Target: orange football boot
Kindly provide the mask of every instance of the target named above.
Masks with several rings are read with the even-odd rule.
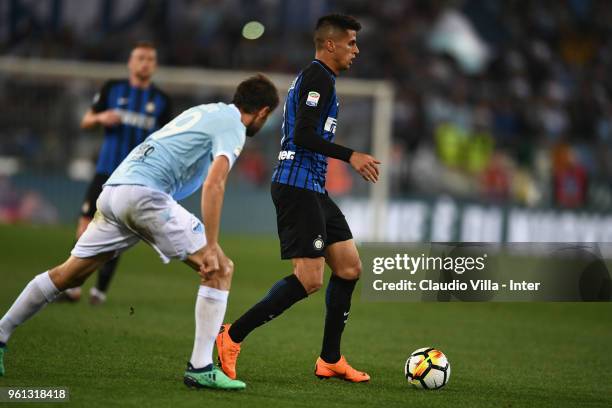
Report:
[[[324,360],[319,357],[316,362],[315,369],[315,375],[321,379],[325,379],[333,377],[337,377],[352,382],[366,382],[370,380],[370,376],[366,373],[358,371],[349,365],[344,356],[341,356],[340,360],[333,364],[326,363]]]
[[[216,339],[216,345],[218,353],[218,360],[223,371],[228,377],[235,380],[236,378],[236,362],[241,349],[240,343],[234,342],[229,335],[229,329],[232,324],[225,324],[221,326],[220,331]]]

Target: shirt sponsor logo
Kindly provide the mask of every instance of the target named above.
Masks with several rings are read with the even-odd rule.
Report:
[[[152,130],[154,128],[156,120],[155,117],[144,115],[146,114],[137,113],[121,109],[117,109],[116,112],[120,115],[122,124],[125,125],[137,127],[148,130]]]
[[[306,103],[307,106],[316,107],[318,104],[320,98],[320,94],[319,93],[314,91],[310,91],[307,98]]]
[[[279,153],[278,160],[293,160],[295,156],[295,151],[282,151]]]
[[[324,128],[325,131],[335,134],[336,129],[337,125],[337,119],[330,117],[328,117],[325,123]]]

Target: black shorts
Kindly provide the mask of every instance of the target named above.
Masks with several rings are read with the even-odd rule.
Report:
[[[81,216],[86,217],[93,218],[95,213],[97,209],[96,202],[103,188],[104,183],[108,180],[109,176],[102,174],[96,174],[93,179],[88,188],[85,198],[81,207]]]
[[[271,183],[271,194],[276,209],[278,234],[280,239],[281,251],[281,259],[289,259],[303,257],[314,258],[324,256],[324,251],[326,247],[334,243],[352,239],[352,234],[343,214],[337,206],[328,195],[301,188],[279,183]]]

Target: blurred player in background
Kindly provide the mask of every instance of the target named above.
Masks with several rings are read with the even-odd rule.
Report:
[[[325,262],[333,271],[327,288],[326,303],[327,308],[321,355],[316,361],[315,374],[322,378],[339,377],[352,382],[369,381],[369,375],[352,368],[340,352],[341,336],[348,318],[352,293],[361,272],[361,262],[349,227],[341,211],[328,195],[325,186],[328,157],[339,159],[349,163],[366,181],[376,182],[378,178],[378,161],[373,157],[333,143],[336,130],[339,105],[335,89],[335,80],[340,71],[347,70],[359,52],[356,41],[356,33],[362,27],[353,17],[342,15],[330,15],[318,19],[314,37],[316,49],[315,59],[297,77],[290,87],[285,105],[279,162],[272,177],[271,193],[276,209],[282,259],[292,259],[293,273],[274,284],[266,296],[232,324],[224,325],[216,341],[222,370],[231,378],[236,378],[236,365],[241,343],[251,331],[276,317],[289,307],[322,287]]]
[[[170,98],[151,82],[157,66],[157,53],[155,47],[150,42],[137,42],[131,51],[128,63],[129,78],[122,80],[111,80],[105,83],[100,91],[95,96],[91,107],[84,116],[81,122],[81,129],[92,129],[100,126],[104,127],[104,141],[98,157],[95,176],[89,186],[82,206],[76,234],[77,240],[85,230],[96,212],[96,202],[104,184],[112,173],[134,147],[139,144],[150,134],[168,123],[172,117]],[[117,267],[119,258],[117,257],[100,267],[97,284],[90,291],[90,303],[101,304],[106,300],[106,295],[110,282]],[[77,301],[81,298],[81,288],[77,287],[66,291],[63,296],[66,300]]]
[[[28,284],[0,321],[0,375],[4,374],[3,360],[6,349],[6,343],[16,327],[34,315],[62,291],[80,285],[100,266],[141,240],[151,245],[166,263],[172,258],[181,260],[199,272],[201,279],[195,307],[196,330],[193,352],[184,377],[185,384],[191,387],[204,387],[224,389],[244,389],[246,384],[229,378],[212,364],[212,353],[216,337],[223,322],[234,267],[232,262],[224,253],[218,242],[221,213],[227,175],[241,151],[245,141],[245,135],[252,136],[259,131],[279,102],[277,89],[265,76],[257,75],[242,82],[237,88],[232,104],[216,103],[197,106],[184,112],[163,128],[154,133],[132,151],[106,182],[98,200],[98,211],[64,263],[38,275]],[[202,185],[202,213],[204,224],[175,201],[193,194]]]

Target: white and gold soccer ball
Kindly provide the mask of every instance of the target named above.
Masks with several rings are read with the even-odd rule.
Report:
[[[405,376],[409,383],[418,388],[429,389],[439,389],[448,383],[451,372],[450,364],[446,356],[441,351],[431,347],[426,347],[415,350],[406,361],[405,366]]]

